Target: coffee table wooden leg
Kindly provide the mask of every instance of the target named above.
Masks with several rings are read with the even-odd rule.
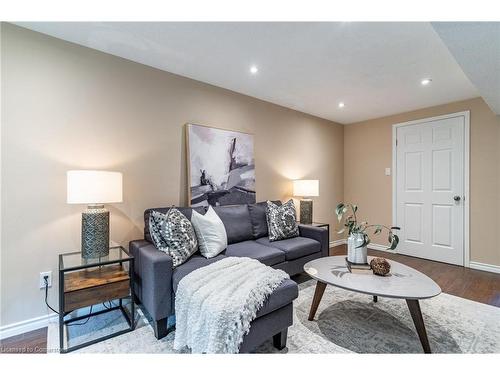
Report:
[[[314,317],[316,313],[324,292],[327,284],[317,281],[317,283],[309,315],[308,320],[310,321],[314,320]]]
[[[425,353],[431,353],[431,351],[426,331],[421,311],[420,306],[418,300],[407,299],[406,302],[413,320],[416,329],[422,346]]]

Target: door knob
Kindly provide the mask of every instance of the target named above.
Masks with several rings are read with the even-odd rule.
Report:
[[[461,197],[457,195],[453,197],[453,198],[455,202],[459,202],[461,199]]]

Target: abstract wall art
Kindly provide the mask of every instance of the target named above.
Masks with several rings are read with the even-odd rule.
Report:
[[[213,206],[252,203],[256,203],[254,144],[254,139],[253,135],[245,133],[192,124],[186,124],[187,133],[189,200],[191,206]]]

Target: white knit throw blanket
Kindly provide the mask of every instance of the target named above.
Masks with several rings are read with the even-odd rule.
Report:
[[[254,259],[239,257],[228,257],[192,272],[179,281],[175,299],[176,327],[174,345],[174,349],[179,350],[185,347],[190,348],[192,353],[237,353],[245,335],[249,330],[251,321],[256,317],[256,313],[268,297],[289,275],[283,271],[266,266]]]

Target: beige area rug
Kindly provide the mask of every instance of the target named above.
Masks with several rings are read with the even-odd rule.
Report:
[[[268,341],[255,350],[259,353],[422,353],[422,349],[405,301],[383,298],[374,303],[370,296],[348,291],[330,286],[327,287],[314,321],[308,321],[307,317],[314,292],[315,282],[310,280],[299,285],[300,290],[298,299],[294,301],[294,325],[289,328],[287,348],[280,352],[272,346],[272,340]],[[421,301],[421,306],[432,351],[436,353],[500,353],[500,308],[479,303],[443,293],[435,298]],[[133,331],[73,352],[76,353],[179,353],[173,350],[174,331],[161,340],[156,340],[146,317],[139,308],[136,316],[137,328]],[[119,313],[115,312],[93,317],[84,325],[70,327],[69,342],[73,345],[125,327],[125,322]],[[57,352],[59,336],[57,322],[50,322],[48,332],[48,351]]]

